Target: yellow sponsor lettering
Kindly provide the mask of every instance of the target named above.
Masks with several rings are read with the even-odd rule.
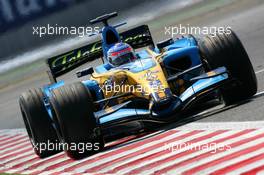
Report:
[[[58,65],[62,65],[66,63],[67,61],[68,56],[72,55],[74,52],[69,52],[71,53],[68,53],[57,58],[53,60],[52,64],[51,64],[53,68],[57,67]]]

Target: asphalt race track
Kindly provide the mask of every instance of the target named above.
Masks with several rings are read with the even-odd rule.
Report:
[[[243,173],[248,174],[264,173],[264,131],[263,129],[264,123],[264,25],[263,21],[264,15],[264,3],[256,0],[251,2],[243,1],[205,14],[185,21],[184,23],[201,26],[207,25],[226,26],[231,26],[241,39],[250,57],[256,73],[258,81],[258,93],[251,99],[229,107],[219,106],[190,117],[183,120],[179,123],[172,124],[158,132],[140,136],[133,136],[109,143],[104,151],[91,157],[78,161],[70,160],[65,154],[61,153],[47,159],[41,160],[35,156],[30,145],[24,129],[19,129],[9,130],[9,128],[22,128],[23,126],[17,104],[17,98],[20,93],[31,87],[38,87],[47,82],[46,77],[41,75],[15,85],[0,90],[0,129],[8,129],[6,130],[0,130],[0,172],[18,173],[25,174],[54,174],[66,172],[70,174],[77,173],[81,174],[88,173],[101,173],[136,174],[140,173],[145,174],[161,174],[165,173],[172,174],[206,174],[210,173],[217,174],[224,174],[228,173],[239,174]],[[163,34],[163,27],[158,27],[153,30],[154,38],[164,38]],[[150,24],[161,25],[158,21],[165,21],[174,14],[160,17]],[[183,149],[170,150],[168,145],[172,146],[178,144],[183,145]],[[208,149],[189,149],[193,144],[202,145]],[[172,23],[160,22],[164,25],[175,25]],[[214,146],[219,146],[216,150]],[[213,142],[217,145],[212,146]]]

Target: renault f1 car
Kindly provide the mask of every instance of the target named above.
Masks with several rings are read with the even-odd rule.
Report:
[[[209,35],[200,38],[189,35],[174,39],[170,39],[154,44],[151,34],[147,25],[143,25],[121,33],[117,32],[116,28],[126,24],[122,23],[112,26],[107,23],[110,18],[117,16],[115,12],[90,20],[91,24],[102,22],[105,26],[100,30],[101,40],[63,54],[48,59],[47,64],[49,68],[48,73],[50,80],[50,84],[38,89],[33,89],[22,94],[19,99],[19,103],[26,128],[36,154],[42,157],[50,156],[64,149],[71,158],[78,159],[102,150],[108,137],[114,135],[118,130],[116,126],[127,124],[131,122],[148,123],[169,123],[182,117],[184,112],[193,108],[198,103],[204,102],[205,97],[222,98],[227,105],[242,100],[249,98],[257,92],[257,80],[251,63],[247,53],[234,31],[214,36]],[[110,48],[119,41],[130,44],[135,51],[136,60],[115,67],[110,63],[107,55]],[[75,72],[78,78],[87,76],[86,80],[67,85],[64,81],[57,81],[58,77],[72,70],[85,63],[101,57],[103,64],[96,67],[89,67]],[[54,145],[63,145],[62,149],[54,149]],[[53,145],[53,149],[49,149],[49,145]],[[85,150],[81,149],[85,144]]]

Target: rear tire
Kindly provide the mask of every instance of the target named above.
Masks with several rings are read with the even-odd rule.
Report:
[[[42,158],[50,156],[60,152],[60,150],[58,150],[51,148],[49,151],[48,146],[49,145],[54,145],[60,142],[59,141],[56,131],[52,125],[52,121],[49,116],[47,111],[44,105],[43,98],[44,97],[43,93],[41,89],[32,89],[34,90],[29,90],[29,91],[22,94],[19,99],[19,103],[24,123],[29,137],[35,152],[38,156]],[[42,150],[45,145],[46,149]]]
[[[221,90],[225,103],[229,104],[252,97],[257,91],[257,81],[256,76],[248,55],[246,51],[241,42],[235,33],[235,32],[231,31],[230,33],[226,32],[223,34],[218,34],[214,37],[209,35],[199,42],[198,43],[201,54],[203,58],[208,63],[210,68],[214,69],[218,67],[225,66],[231,75],[231,78],[238,81],[234,81],[226,86]]]
[[[70,85],[61,87],[57,89],[53,90],[52,95],[51,102],[53,107],[56,114],[57,119],[62,135],[63,142],[69,147],[64,149],[70,158],[79,159],[92,154],[102,149],[104,145],[103,138],[100,134],[100,131],[98,130],[95,117],[93,112],[94,108],[92,97],[89,90],[81,83],[76,83]],[[88,149],[81,150],[79,147],[81,145],[88,145]],[[71,144],[77,146],[77,149],[70,147]],[[98,131],[99,133],[95,133]]]

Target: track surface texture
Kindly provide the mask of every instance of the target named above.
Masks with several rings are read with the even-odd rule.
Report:
[[[65,173],[70,174],[158,174],[235,174],[254,174],[264,172],[264,129],[263,131],[264,122],[243,122],[239,124],[235,123],[231,123],[225,126],[223,123],[217,123],[212,127],[211,123],[193,124],[188,124],[177,129],[163,130],[143,136],[131,136],[108,144],[103,152],[78,161],[69,159],[63,152],[45,159],[39,159],[34,153],[24,130],[2,130],[0,134],[0,163],[1,165],[0,172],[27,174],[61,174]],[[240,127],[240,129],[235,128]]]
[[[207,110],[194,116],[189,117],[180,124],[174,123],[161,131],[142,136],[131,136],[108,144],[103,152],[97,154],[79,161],[74,161],[70,159],[63,153],[58,154],[46,159],[39,159],[33,152],[32,147],[29,142],[24,129],[11,129],[14,128],[24,128],[17,101],[19,94],[29,88],[38,87],[49,82],[43,71],[24,80],[0,89],[0,130],[0,165],[0,172],[27,174],[56,174],[60,173],[79,174],[89,173],[94,174],[105,174],[109,173],[118,174],[207,174],[243,174],[264,174],[264,132],[263,128],[264,124],[264,51],[263,47],[264,41],[264,3],[260,0],[242,0],[224,7],[215,9],[202,15],[186,19],[182,21],[174,22],[173,17],[178,15],[171,13],[149,22],[155,41],[167,38],[168,36],[164,36],[164,26],[174,26],[180,23],[185,24],[189,24],[193,26],[231,26],[241,39],[250,57],[256,73],[258,81],[258,93],[252,99],[227,107],[220,106],[212,110]],[[71,77],[67,77],[70,82],[75,80]],[[98,60],[91,64],[98,64]]]

